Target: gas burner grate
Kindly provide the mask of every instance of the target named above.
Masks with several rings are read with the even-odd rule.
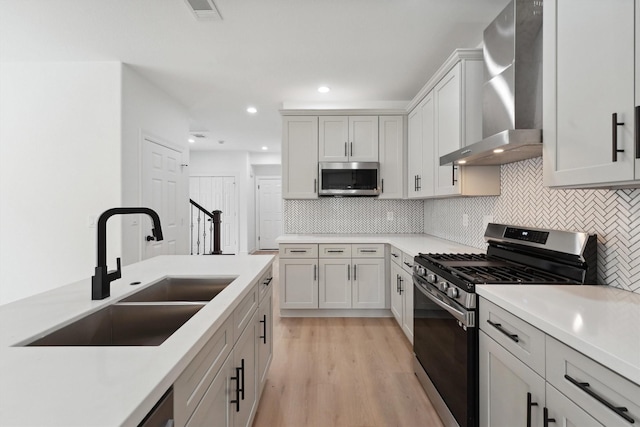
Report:
[[[487,256],[483,253],[473,254],[467,253],[463,254],[447,253],[431,253],[427,254],[420,254],[419,256],[426,259],[433,261],[441,262],[452,261],[487,261]]]
[[[457,266],[451,268],[451,272],[455,275],[466,279],[476,284],[487,283],[497,283],[501,284],[518,283],[555,284],[562,283],[571,283],[571,280],[549,273],[524,266],[520,267],[502,266]]]

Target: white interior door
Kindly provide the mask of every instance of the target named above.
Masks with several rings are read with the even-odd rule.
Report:
[[[282,234],[282,186],[280,178],[257,178],[257,199],[258,247],[260,250],[277,249],[278,245],[275,240],[278,236]]]
[[[209,212],[216,210],[222,211],[220,228],[221,236],[221,249],[224,254],[238,254],[238,200],[235,176],[204,176],[202,177],[190,177],[190,198],[199,204]],[[200,217],[200,226],[198,226],[197,210],[193,209],[191,221],[193,225],[191,232],[191,253],[202,253],[204,234],[206,230],[207,241],[209,241],[211,231],[209,222],[206,218]],[[200,252],[197,247],[198,237],[200,238]]]
[[[176,150],[154,142],[149,139],[145,138],[143,142],[142,169],[142,205],[156,211],[160,217],[163,235],[163,241],[147,241],[146,237],[151,235],[152,223],[151,219],[145,215],[141,215],[140,227],[142,239],[142,248],[141,252],[142,260],[162,254],[176,254],[176,243],[179,230],[179,209],[177,202],[180,189],[182,176],[180,168],[182,153]]]

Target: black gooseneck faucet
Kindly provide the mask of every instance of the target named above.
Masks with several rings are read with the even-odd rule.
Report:
[[[152,234],[157,241],[163,240],[162,230],[159,216],[155,211],[149,208],[141,207],[122,207],[110,209],[102,213],[98,219],[97,226],[97,265],[95,269],[95,274],[92,278],[92,300],[100,300],[110,296],[110,283],[115,280],[121,278],[121,261],[119,257],[117,259],[117,270],[108,271],[107,264],[106,224],[108,219],[113,215],[136,214],[146,214],[150,216],[153,222]],[[147,240],[151,240],[148,236]]]

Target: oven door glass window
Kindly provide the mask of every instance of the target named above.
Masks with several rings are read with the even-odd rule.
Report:
[[[460,426],[473,426],[477,417],[477,330],[473,327],[467,328],[449,312],[432,301],[425,290],[421,289],[420,285],[414,283],[414,350],[417,358],[452,414],[456,419]]]

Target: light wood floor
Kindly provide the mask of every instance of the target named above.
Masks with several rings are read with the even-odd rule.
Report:
[[[280,318],[276,285],[274,291],[274,353],[272,363],[253,425],[257,427],[289,426],[294,427],[373,426],[442,427],[441,422],[413,373],[411,346],[393,318]],[[277,260],[274,266],[274,280],[277,284]]]

